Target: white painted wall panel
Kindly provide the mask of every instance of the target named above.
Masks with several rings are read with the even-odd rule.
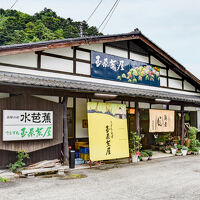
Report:
[[[181,78],[181,77],[171,70],[169,68],[168,73],[169,78],[170,77]]]
[[[167,74],[167,70],[165,69],[160,68],[160,75],[166,76]]]
[[[91,71],[90,73],[90,64],[86,63],[78,62],[76,62],[76,73],[81,74],[90,75]]]
[[[169,83],[169,87],[173,88],[182,89],[182,81],[171,79],[170,78],[168,79]]]
[[[73,49],[71,47],[68,47],[64,48],[50,49],[43,52],[55,54],[63,56],[73,57]]]
[[[24,53],[22,54],[11,55],[5,56],[0,56],[0,62],[3,63],[19,65],[28,67],[32,67],[36,68],[37,66],[37,55],[34,53]]]
[[[106,46],[106,48],[105,53],[117,56],[121,57],[128,58],[128,51],[123,50],[111,47]]]
[[[200,111],[197,111],[197,125],[199,132],[200,130]]]
[[[10,96],[9,93],[0,93],[0,98],[8,98]]]
[[[184,107],[184,110],[187,111],[196,111],[196,107]]]
[[[181,111],[179,110],[181,110],[181,106],[171,105],[169,105],[169,110]]]
[[[67,107],[69,108],[73,108],[73,98],[71,97],[69,97],[67,103]]]
[[[150,108],[150,104],[148,103],[139,102],[139,108],[148,109]]]
[[[76,52],[76,56],[77,58],[86,60],[90,61],[90,53],[82,51],[77,50]]]
[[[77,98],[76,101],[76,138],[84,138],[88,137],[88,128],[82,128],[82,121],[87,119],[87,99],[85,99]]]
[[[168,87],[167,86],[167,78],[160,77],[160,86]]]
[[[130,107],[133,108],[135,108],[135,102],[130,101],[132,102],[130,102]]]
[[[130,59],[134,60],[148,63],[148,57],[147,56],[143,56],[132,52],[130,52]]]
[[[160,110],[166,109],[166,105],[162,104],[152,104],[151,107],[151,109],[162,109]]]
[[[165,65],[157,59],[155,57],[151,56],[150,57],[151,64],[157,65],[162,67],[166,67],[166,65]]]
[[[195,87],[191,85],[191,84],[186,81],[184,81],[184,89],[186,90],[195,91]]]
[[[73,62],[72,60],[68,60],[57,58],[46,56],[41,56],[41,68],[43,69],[47,69],[60,71],[67,72],[73,72]]]
[[[41,95],[33,95],[33,96],[43,99],[54,102],[59,103],[59,97],[55,96],[51,96]]]
[[[103,44],[93,44],[89,45],[82,45],[79,47],[86,49],[92,50],[100,52],[103,52]]]

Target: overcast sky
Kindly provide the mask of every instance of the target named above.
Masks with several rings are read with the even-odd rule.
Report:
[[[140,29],[144,35],[154,42],[165,51],[182,64],[195,75],[200,79],[200,0],[121,0],[113,15],[103,32],[104,34],[123,33],[133,31],[136,27]],[[60,16],[66,18],[70,17],[74,20],[86,20],[100,1],[101,0],[18,0],[17,4],[13,8],[29,14],[33,14],[41,10],[45,7],[50,8],[55,11]],[[103,0],[103,1],[89,22],[89,25],[99,26],[111,8],[115,1],[116,0]],[[9,9],[16,0],[0,0],[0,6],[5,9]]]

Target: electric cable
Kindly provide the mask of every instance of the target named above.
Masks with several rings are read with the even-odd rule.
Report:
[[[86,21],[87,23],[96,11],[102,2],[104,0],[101,0],[94,10],[90,15]]]
[[[99,30],[106,20],[112,11],[115,6],[119,0],[116,0],[114,4],[104,19],[100,25],[98,29]]]
[[[14,5],[13,3],[11,7],[10,10],[15,6],[18,1],[19,0],[17,0],[14,2]]]
[[[121,0],[118,0],[117,4],[116,5],[112,11],[107,21],[104,26],[100,32],[104,32],[103,31],[111,18],[114,12],[120,1]]]

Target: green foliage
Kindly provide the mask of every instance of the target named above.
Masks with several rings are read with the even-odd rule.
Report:
[[[141,150],[140,149],[142,148],[141,140],[141,137],[136,134],[136,132],[131,132],[129,136],[129,152],[133,154],[137,154],[135,153]]]
[[[161,143],[165,144],[165,143],[170,141],[172,138],[170,133],[167,133],[163,134],[159,134],[157,138],[156,137],[156,142],[157,144]]]
[[[24,161],[23,163],[24,159],[30,158],[29,157],[29,155],[23,150],[21,151],[19,151],[17,155],[17,160],[16,162],[12,164],[11,162],[9,165],[9,167],[12,172],[18,172],[22,170],[25,165]]]
[[[82,32],[84,36],[102,35],[102,33],[99,33],[96,27],[92,26],[90,28],[86,21],[74,21],[70,18],[65,19],[58,16],[55,12],[50,9],[45,8],[42,12],[36,13],[32,16],[15,10],[8,10],[0,9],[0,46],[5,45],[12,44],[25,43],[41,41],[69,38],[80,37]]]
[[[196,139],[196,136],[198,132],[198,129],[195,127],[189,127],[188,132],[189,139]]]
[[[153,153],[152,150],[143,150],[143,152],[147,153],[149,157],[152,157]]]
[[[182,146],[182,150],[188,150],[188,147],[184,146]]]
[[[149,154],[147,152],[143,151],[140,153],[141,158],[142,157],[149,157]]]
[[[0,175],[0,182],[8,182],[8,179],[6,178],[2,178]]]

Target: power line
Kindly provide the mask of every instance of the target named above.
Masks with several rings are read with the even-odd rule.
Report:
[[[86,21],[87,23],[96,11],[102,2],[104,0],[101,0],[94,10],[90,15]]]
[[[13,8],[18,1],[19,0],[16,0],[12,6],[11,6],[10,10]]]
[[[104,26],[100,32],[104,32],[103,31],[111,18],[114,12],[120,1],[121,0],[118,0],[117,4],[116,5],[112,11],[107,21]]]
[[[115,6],[119,0],[116,0],[114,4],[104,19],[100,25],[98,29],[99,30],[106,20],[112,11]]]

